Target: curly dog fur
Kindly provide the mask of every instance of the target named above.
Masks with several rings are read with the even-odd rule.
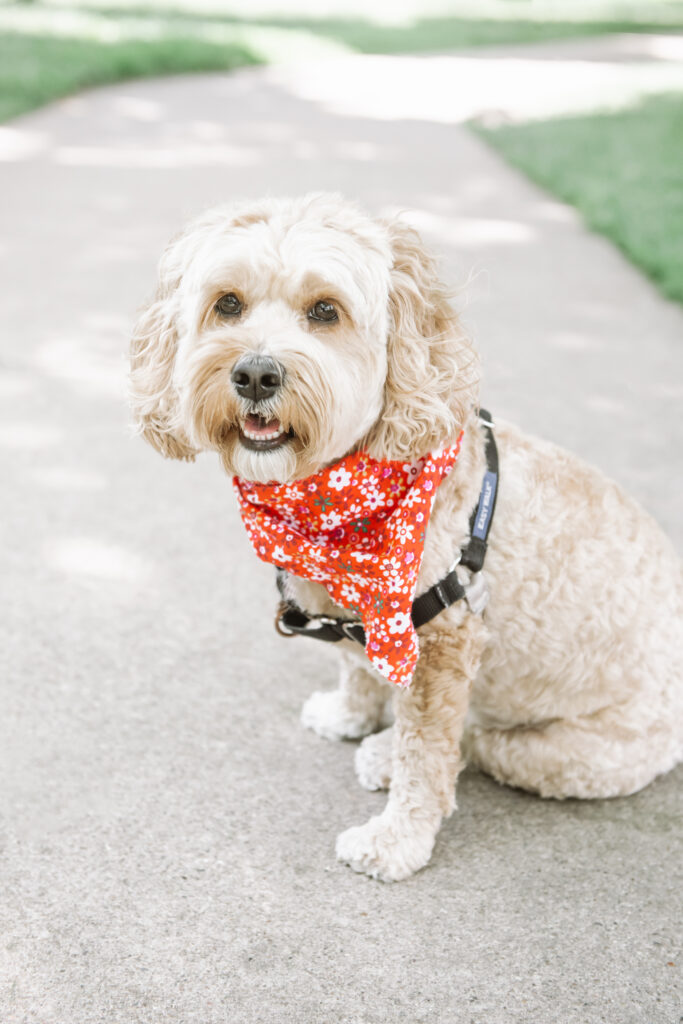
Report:
[[[385,880],[400,880],[427,864],[440,823],[454,809],[457,772],[467,760],[505,783],[549,797],[610,797],[634,793],[683,757],[683,583],[680,560],[654,521],[612,481],[566,452],[499,422],[496,430],[501,464],[501,485],[485,570],[492,598],[482,617],[457,603],[420,630],[421,657],[410,689],[393,693],[352,642],[343,643],[341,684],[335,692],[314,694],[303,709],[303,723],[327,738],[366,738],[357,751],[358,779],[369,788],[390,788],[384,813],[338,837],[337,856],[355,869]],[[203,449],[216,450],[228,472],[261,482],[302,478],[360,446],[385,459],[416,458],[466,432],[458,465],[439,490],[429,527],[418,593],[440,579],[467,538],[470,513],[478,497],[484,466],[484,440],[477,420],[478,362],[419,237],[402,223],[373,220],[337,196],[316,195],[294,200],[270,200],[209,210],[171,243],[161,259],[157,295],[137,324],[132,344],[131,397],[136,423],[144,437],[165,456],[190,459]],[[241,428],[254,408],[230,383],[234,366],[250,352],[271,356],[287,371],[283,386],[258,408],[288,435],[269,451],[246,446]],[[312,613],[344,614],[320,585],[289,577],[285,586],[292,601]],[[326,324],[309,316],[319,301],[334,305],[337,319]],[[216,303],[226,294],[239,296],[240,314],[225,318]],[[381,732],[387,699],[393,699],[394,725]]]

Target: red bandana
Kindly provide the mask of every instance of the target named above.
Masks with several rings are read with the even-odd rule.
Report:
[[[258,484],[235,477],[233,481],[240,502],[242,519],[258,557],[305,579],[323,584],[334,601],[361,617],[366,635],[366,652],[375,669],[392,682],[409,686],[419,654],[418,640],[410,616],[424,548],[426,530],[438,486],[457,461],[463,434],[454,445],[414,462],[376,460],[359,451],[310,477],[287,484]]]

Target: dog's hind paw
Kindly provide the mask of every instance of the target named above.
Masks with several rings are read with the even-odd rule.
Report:
[[[365,825],[348,829],[338,836],[336,847],[337,858],[357,871],[386,882],[404,880],[427,864],[431,855],[435,839],[435,830],[430,827],[415,828],[410,820],[385,810],[382,815],[371,818]]]
[[[316,691],[304,704],[301,715],[301,721],[304,726],[311,729],[324,738],[332,740],[358,739],[367,735],[377,729],[379,713],[376,701],[368,702],[368,706],[350,707],[347,695],[340,689],[328,692]]]
[[[355,768],[358,781],[363,788],[373,791],[389,788],[392,770],[392,729],[388,728],[380,732],[366,737],[357,749],[355,756]]]

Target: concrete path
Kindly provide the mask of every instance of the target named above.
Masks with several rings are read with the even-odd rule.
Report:
[[[459,786],[459,812],[443,827],[430,868],[397,887],[377,884],[334,863],[335,833],[379,811],[385,798],[359,789],[353,774],[353,744],[328,745],[298,726],[299,707],[312,688],[334,684],[334,657],[318,646],[281,641],[272,630],[273,576],[248,550],[228,482],[209,456],[193,466],[167,462],[129,436],[122,394],[127,337],[136,308],[151,291],[159,249],[192,212],[232,197],[336,188],[381,213],[403,208],[443,256],[444,276],[464,285],[465,316],[483,354],[487,406],[581,453],[634,491],[683,548],[680,481],[683,464],[683,317],[602,240],[586,234],[571,211],[539,192],[448,119],[433,120],[426,91],[422,111],[378,113],[384,78],[377,79],[366,111],[343,109],[349,93],[336,66],[321,83],[322,100],[282,69],[124,85],[67,101],[0,130],[3,194],[0,454],[3,488],[1,799],[4,833],[0,911],[0,1019],[3,1024],[587,1024],[678,1024],[681,1004],[681,769],[628,800],[546,803],[468,771]],[[427,61],[410,66],[416,92],[431,68]],[[460,77],[448,83],[454,94],[468,86]]]

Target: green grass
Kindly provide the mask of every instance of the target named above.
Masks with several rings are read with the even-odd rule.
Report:
[[[316,38],[321,48],[333,42],[363,53],[425,52],[497,44],[522,43],[624,31],[673,30],[683,23],[683,4],[673,3],[669,20],[651,23],[642,18],[568,22],[525,18],[474,20],[462,17],[421,18],[411,25],[382,25],[358,18],[265,17],[252,19],[155,8],[89,7],[87,1],[69,10],[92,17],[99,22],[145,28],[152,23],[162,27],[160,39],[125,38],[114,43],[73,35],[50,34],[50,19],[60,17],[60,9],[37,2],[7,3],[0,0],[0,11],[11,17],[14,11],[45,17],[45,29],[32,34],[18,26],[5,30],[0,24],[0,120],[4,120],[84,88],[131,78],[183,72],[225,70],[269,59],[259,48],[259,31],[277,29],[282,34],[281,49],[303,45],[303,55],[317,56]],[[216,40],[211,40],[211,25],[220,26]],[[228,36],[234,30],[236,39],[231,43]]]
[[[158,9],[142,6],[133,8],[103,7],[90,8],[86,2],[75,8],[113,19],[158,19],[161,15],[170,25],[183,22],[240,26],[245,25],[277,28],[308,32],[344,45],[357,52],[382,54],[426,52],[483,46],[528,43],[627,32],[631,33],[680,31],[683,27],[683,4],[672,4],[670,17],[652,21],[640,16],[607,18],[600,20],[546,20],[542,18],[476,19],[455,16],[418,18],[407,24],[384,24],[361,18],[275,15],[247,19],[237,16],[208,13],[192,13],[187,10],[171,9],[160,13]],[[39,9],[40,3],[29,2],[28,7]]]
[[[663,32],[680,30],[681,23],[657,23],[621,20],[584,22],[482,19],[478,20],[453,17],[432,17],[421,19],[410,25],[384,25],[358,19],[268,18],[268,24],[309,30],[320,36],[342,43],[359,52],[381,54],[431,52],[491,45],[517,44],[600,35],[615,32]]]
[[[490,129],[476,128],[507,160],[549,191],[579,209],[588,227],[607,236],[631,261],[643,270],[668,297],[683,303],[683,95],[663,95],[650,98],[634,109]]]
[[[129,40],[111,44],[99,43],[83,39],[29,36],[12,33],[0,33],[0,122],[83,88],[110,83],[129,78],[205,70],[227,70],[240,66],[258,63],[257,59],[248,49],[237,46],[215,45],[201,40],[169,38],[152,41]]]

